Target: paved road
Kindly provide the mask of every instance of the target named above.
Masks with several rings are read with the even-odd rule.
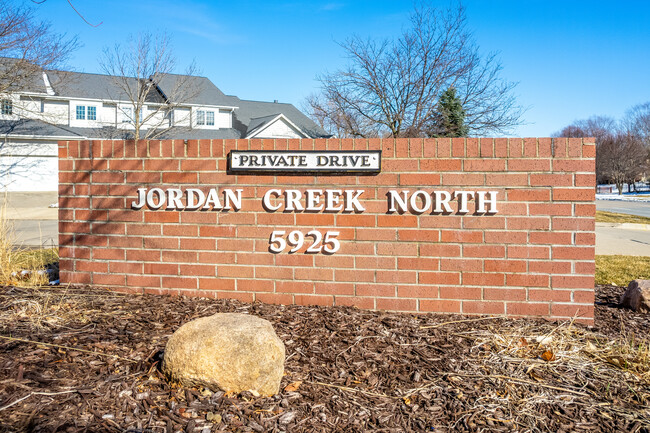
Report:
[[[650,217],[650,202],[615,201],[613,200],[596,200],[596,206],[597,210],[618,213]]]

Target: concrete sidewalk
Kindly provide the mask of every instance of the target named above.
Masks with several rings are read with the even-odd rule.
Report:
[[[643,256],[650,256],[650,225],[646,224],[637,224],[625,223],[621,224],[611,223],[596,223],[596,255],[620,255]]]

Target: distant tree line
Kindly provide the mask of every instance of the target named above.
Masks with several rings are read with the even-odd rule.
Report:
[[[614,183],[621,195],[624,183],[628,185],[630,191],[634,189],[636,182],[650,182],[650,102],[637,105],[628,110],[622,119],[618,121],[610,117],[602,116],[594,116],[584,120],[579,120],[572,123],[553,135],[559,137],[596,137],[596,174],[598,183]]]

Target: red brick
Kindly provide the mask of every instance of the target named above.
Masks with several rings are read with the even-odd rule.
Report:
[[[484,264],[485,272],[505,272],[520,273],[526,271],[526,261],[522,260],[485,260]]]
[[[309,305],[330,306],[334,305],[334,298],[331,296],[326,296],[308,295],[298,294],[294,296],[294,301],[296,305]]]
[[[572,245],[572,234],[567,232],[531,232],[529,235],[529,242],[532,244],[568,245]]]
[[[462,171],[462,159],[429,159],[425,160],[420,160],[420,170],[425,171],[441,172],[446,171]]]
[[[482,287],[469,287],[465,285],[461,286],[440,286],[440,298],[445,299],[481,299],[482,295]]]
[[[595,248],[592,246],[585,247],[581,246],[554,246],[552,249],[552,253],[553,259],[559,259],[582,260],[593,260],[595,255]]]
[[[508,302],[506,305],[506,310],[508,315],[521,316],[549,316],[549,303],[515,302]]]
[[[527,296],[526,289],[500,288],[485,288],[483,291],[483,298],[486,300],[509,301],[526,301]]]
[[[421,312],[437,312],[460,313],[461,311],[461,302],[453,300],[420,300],[419,307]]]
[[[375,309],[375,298],[358,297],[342,296],[335,296],[335,305],[340,306],[348,306],[369,309]]]
[[[572,291],[566,290],[539,289],[530,288],[532,289],[528,289],[528,297],[530,301],[536,301],[559,302],[571,302],[571,297]]]
[[[551,191],[547,189],[515,189],[513,190],[507,190],[507,199],[510,201],[524,201],[528,202],[533,201],[550,201],[551,197]]]
[[[505,281],[505,275],[502,273],[480,273],[464,272],[462,275],[462,285],[473,285],[496,286],[503,286]]]
[[[594,276],[588,276],[562,275],[558,276],[556,275],[551,278],[551,286],[554,288],[588,289],[594,287]]]
[[[314,283],[305,281],[283,281],[279,280],[275,282],[275,291],[278,293],[314,293]]]
[[[462,303],[462,314],[480,314],[484,315],[489,314],[505,314],[505,308],[503,302],[486,301],[475,301],[464,300]]]
[[[461,231],[443,230],[440,233],[440,242],[457,243],[483,243],[483,231],[475,231],[465,230]]]
[[[506,285],[511,286],[520,287],[518,286],[529,287],[550,287],[549,282],[549,275],[527,274],[506,274]]]
[[[440,270],[445,271],[482,271],[483,267],[483,259],[473,259],[451,258],[440,258]]]
[[[530,186],[548,186],[552,187],[559,186],[572,186],[573,184],[572,174],[561,174],[557,173],[553,174],[544,174],[530,173]]]
[[[112,274],[114,275],[102,274],[94,274],[92,278],[93,285],[113,285],[124,286],[126,280],[125,275],[118,275]]]
[[[509,159],[507,165],[507,170],[510,172],[522,171],[527,172],[547,172],[551,171],[551,161],[548,159]]]
[[[314,282],[314,290],[316,294],[348,295],[355,295],[355,287],[353,283],[322,282]]]
[[[286,294],[266,293],[257,293],[254,298],[258,301],[269,304],[275,304],[282,305],[293,304],[293,295]]]
[[[419,278],[418,282],[421,284],[438,284],[449,285],[460,284],[460,273],[456,272],[430,272],[421,271],[419,274]]]
[[[376,298],[376,308],[381,310],[400,311],[417,311],[417,300],[413,299],[384,298]]]
[[[497,258],[501,258],[505,257],[505,253],[506,251],[505,246],[487,245],[463,245],[463,257],[474,257]]]
[[[553,201],[591,201],[595,200],[595,188],[568,188],[566,189],[553,189]]]
[[[529,261],[529,271],[532,273],[560,274],[571,273],[571,262],[559,261],[560,260],[538,261]]]
[[[466,159],[463,164],[464,172],[500,172],[506,170],[506,161],[498,159]]]
[[[404,186],[417,185],[425,187],[435,185],[440,185],[440,175],[438,174],[416,173],[418,174],[399,174],[399,185]]]

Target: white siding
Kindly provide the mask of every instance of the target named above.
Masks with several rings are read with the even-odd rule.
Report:
[[[232,128],[232,111],[230,110],[219,109],[215,111],[215,123],[218,128]]]
[[[53,123],[65,125],[69,125],[69,104],[67,101],[49,100],[44,100],[44,110],[43,114],[47,119]]]
[[[302,134],[301,134],[294,128],[283,120],[282,119],[278,119],[260,133],[255,135],[255,138],[303,138]]]
[[[175,108],[173,116],[174,118],[174,126],[190,126],[191,112],[190,108]]]
[[[58,191],[58,146],[56,141],[39,141],[19,140],[21,141],[0,142],[0,190],[15,191]]]

